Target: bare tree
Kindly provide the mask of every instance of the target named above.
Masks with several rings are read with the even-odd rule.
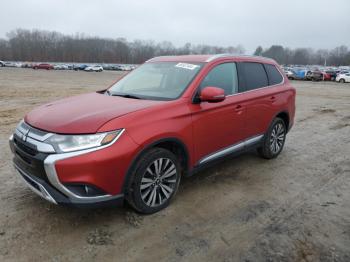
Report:
[[[224,47],[203,44],[195,45],[188,43],[181,47],[175,47],[171,42],[167,41],[156,43],[153,41],[137,40],[130,42],[123,38],[112,39],[87,36],[83,34],[67,35],[52,31],[17,29],[8,33],[6,39],[0,39],[0,59],[5,60],[25,61],[70,62],[120,63],[141,63],[154,56],[167,55],[206,54],[231,53],[234,54],[245,54],[245,49],[242,45]],[[272,58],[281,64],[311,64],[346,65],[350,65],[350,49],[346,46],[340,46],[330,50],[321,49],[315,50],[308,48],[300,48],[294,49],[286,48],[280,45],[273,45],[265,50],[259,45],[253,54]]]
[[[340,46],[335,48],[331,50],[322,49],[316,50],[309,48],[299,48],[293,49],[287,48],[277,45],[273,45],[269,48],[264,50],[259,46],[256,50],[254,54],[272,58],[276,60],[279,64],[289,64],[308,65],[312,64],[317,65],[331,65],[335,66],[344,65],[350,65],[350,50],[345,46]]]

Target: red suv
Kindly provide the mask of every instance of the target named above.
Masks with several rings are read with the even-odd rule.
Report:
[[[14,165],[30,188],[45,199],[54,203],[81,206],[95,206],[122,203],[126,200],[138,211],[144,213],[153,213],[167,206],[176,193],[182,176],[188,176],[222,158],[256,148],[262,157],[269,159],[277,157],[284,145],[286,136],[293,124],[295,109],[295,91],[276,62],[270,59],[259,57],[224,55],[180,56],[157,57],[148,61],[118,81],[106,90],[67,98],[43,105],[28,113],[19,124],[10,140],[10,144],[14,157]]]

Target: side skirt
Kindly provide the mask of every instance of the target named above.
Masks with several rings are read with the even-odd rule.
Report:
[[[238,143],[232,145],[202,158],[194,168],[189,172],[188,176],[190,176],[202,170],[214,165],[219,162],[227,158],[237,156],[243,153],[256,148],[260,146],[264,135],[258,135]]]

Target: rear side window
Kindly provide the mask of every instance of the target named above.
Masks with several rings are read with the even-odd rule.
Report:
[[[203,80],[200,85],[200,89],[202,89],[209,86],[214,87],[216,87],[224,89],[225,93],[225,95],[228,95],[233,94],[238,92],[238,82],[236,64],[234,63],[226,63],[215,66],[210,72],[209,72]]]
[[[246,91],[253,90],[259,88],[268,86],[268,78],[265,70],[263,65],[259,63],[249,62],[244,62],[243,64],[242,62],[243,71],[245,82],[245,89]]]
[[[279,84],[283,81],[283,77],[282,76],[275,66],[273,65],[268,64],[264,64],[266,71],[268,75],[269,85],[274,85]]]

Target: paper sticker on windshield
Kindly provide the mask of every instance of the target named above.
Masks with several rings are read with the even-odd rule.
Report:
[[[179,63],[175,65],[175,67],[184,68],[184,69],[193,70],[197,68],[198,67],[200,66],[198,65],[191,64],[185,63]]]

